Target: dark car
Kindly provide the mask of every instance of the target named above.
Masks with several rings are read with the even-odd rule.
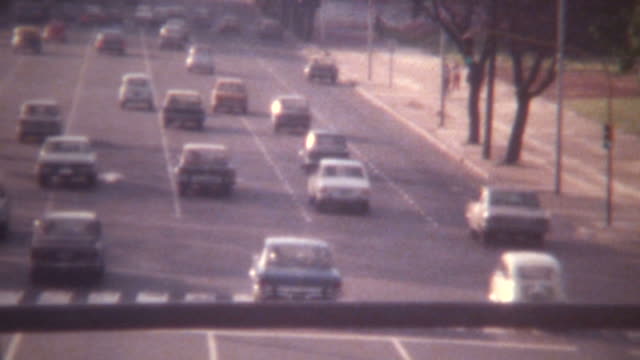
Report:
[[[30,274],[33,281],[38,281],[49,275],[75,275],[100,280],[104,273],[105,266],[103,244],[101,237],[101,223],[94,211],[51,211],[34,222],[33,237],[30,249]]]
[[[326,242],[316,239],[296,237],[267,237],[264,241],[262,253],[254,255],[253,264],[249,272],[253,285],[253,291],[254,299],[258,301],[277,299],[291,299],[308,300],[312,299],[325,300],[336,300],[342,293],[342,280],[340,272],[333,265],[331,250]]]
[[[241,114],[246,114],[248,109],[248,94],[246,84],[242,79],[236,78],[218,78],[211,93],[211,100],[212,112],[227,111],[237,112]]]
[[[224,145],[203,143],[188,143],[183,146],[181,158],[179,163],[175,170],[178,191],[181,196],[187,195],[191,191],[201,191],[213,192],[225,195],[231,195],[235,184],[236,173],[230,162],[228,151]]]
[[[64,22],[55,20],[46,25],[42,32],[42,38],[46,41],[62,42],[66,42],[67,38],[66,33],[66,26]]]
[[[328,56],[324,56],[322,57],[315,57],[311,59],[304,69],[304,73],[307,80],[311,81],[316,80],[324,80],[334,84],[338,81],[338,75],[339,71],[334,59]]]
[[[305,96],[296,94],[278,96],[278,97],[272,101],[270,109],[271,111],[271,119],[274,132],[278,133],[282,130],[296,131],[301,133],[305,133],[310,129],[312,120],[311,112],[308,100]]]
[[[267,40],[283,40],[284,31],[282,25],[278,21],[271,19],[264,19],[261,23],[259,27],[258,34],[260,39]]]
[[[165,127],[169,127],[174,124],[178,124],[182,127],[190,127],[197,130],[203,130],[206,115],[200,94],[196,90],[182,89],[170,89],[166,94],[162,110],[162,122]]]
[[[33,138],[40,141],[49,136],[61,135],[62,131],[62,118],[59,104],[54,100],[44,99],[42,100],[31,100],[27,101],[21,105],[17,128],[17,137],[20,142],[24,142],[28,139]]]
[[[41,32],[38,27],[30,26],[18,26],[14,28],[13,33],[11,44],[13,52],[24,52],[26,51],[38,54],[42,52],[42,43]]]
[[[106,30],[98,34],[96,38],[95,45],[96,50],[101,53],[112,53],[120,55],[124,55],[126,50],[126,44],[124,35],[121,31],[117,30]]]
[[[319,161],[324,158],[349,158],[349,151],[347,145],[347,140],[345,136],[332,130],[320,129],[312,129],[307,134],[305,139],[303,148],[300,150],[299,154],[302,159],[302,168],[309,172],[313,170],[317,167]]]

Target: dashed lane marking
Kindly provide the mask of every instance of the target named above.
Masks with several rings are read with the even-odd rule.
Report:
[[[232,297],[232,301],[236,303],[249,303],[253,302],[253,297],[249,294],[234,294]]]
[[[98,291],[94,292],[91,292],[87,298],[87,304],[115,304],[119,302],[121,298],[121,293],[117,291]]]
[[[165,292],[142,291],[137,294],[135,301],[136,303],[147,304],[167,303],[169,299],[169,294]]]
[[[217,298],[216,294],[210,293],[202,293],[190,292],[192,293],[187,293],[184,298],[185,303],[186,302],[193,303],[209,303],[216,302]]]
[[[41,292],[37,298],[36,303],[42,305],[66,305],[71,303],[73,293],[69,291],[57,290],[46,290]]]

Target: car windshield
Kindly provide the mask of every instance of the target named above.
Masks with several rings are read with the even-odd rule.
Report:
[[[346,147],[346,139],[344,136],[334,135],[318,135],[317,138],[317,145],[320,147],[325,147],[342,148]]]
[[[326,177],[338,177],[359,178],[364,178],[364,172],[362,168],[358,166],[325,166],[322,175]]]
[[[332,264],[330,251],[327,248],[318,246],[298,245],[279,245],[277,246],[273,246],[267,250],[267,265],[277,267],[298,267],[321,268],[330,268]]]
[[[34,116],[55,116],[59,115],[59,110],[57,106],[47,105],[29,105],[26,111],[27,115]]]
[[[554,272],[553,268],[547,266],[535,265],[525,265],[517,268],[516,274],[519,278],[524,280],[528,280],[549,281],[553,279]]]
[[[58,153],[88,153],[92,152],[91,147],[88,143],[84,142],[68,141],[53,141],[49,142],[45,145],[45,149],[47,152]]]
[[[224,166],[228,165],[228,158],[225,150],[189,150],[183,156],[185,164],[189,166]]]
[[[282,106],[284,109],[294,111],[304,111],[308,110],[308,103],[306,99],[298,98],[282,98],[281,100]]]
[[[171,96],[167,104],[172,107],[189,108],[200,108],[202,103],[201,98],[196,95],[189,95],[183,94],[185,95],[181,95]]]
[[[527,192],[498,191],[497,191],[492,191],[490,198],[490,202],[492,205],[505,206],[515,206],[533,208],[539,208],[540,204],[537,195],[533,193]]]
[[[99,233],[99,226],[94,220],[70,219],[55,219],[51,220],[44,220],[42,224],[42,235],[46,238],[67,238],[71,239],[76,238],[91,238],[96,237]]]
[[[148,79],[144,78],[129,78],[126,82],[127,86],[138,87],[147,87],[149,86],[149,82]]]
[[[244,93],[245,91],[245,87],[241,83],[231,82],[223,82],[218,84],[217,88],[219,91],[231,93]]]

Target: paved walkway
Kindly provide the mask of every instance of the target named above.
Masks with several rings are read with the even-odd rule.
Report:
[[[466,107],[468,91],[463,75],[462,87],[447,98],[445,125],[439,128],[440,86],[440,59],[418,49],[403,46],[396,49],[394,59],[393,84],[389,87],[389,50],[379,47],[373,55],[372,80],[368,80],[366,48],[338,47],[327,45],[311,44],[300,51],[309,56],[324,48],[336,58],[341,70],[341,82],[354,82],[356,91],[412,130],[420,134],[455,160],[459,162],[487,183],[506,183],[523,185],[540,190],[545,206],[564,219],[568,219],[575,238],[606,243],[628,250],[640,251],[640,138],[620,132],[615,133],[614,158],[614,201],[612,226],[606,227],[605,209],[606,179],[606,153],[602,146],[602,127],[595,122],[584,119],[565,107],[564,118],[562,190],[561,196],[554,193],[556,103],[537,97],[531,104],[529,120],[520,164],[513,166],[501,165],[516,107],[512,85],[496,81],[495,96],[492,160],[482,159],[482,146],[466,144],[468,119]]]

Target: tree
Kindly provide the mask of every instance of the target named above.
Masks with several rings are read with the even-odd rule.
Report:
[[[488,0],[429,0],[423,3],[422,10],[426,16],[439,24],[464,58],[468,71],[469,94],[468,103],[469,124],[467,141],[471,144],[479,144],[480,132],[480,120],[479,101],[484,80],[485,68],[487,61],[495,50],[495,47],[489,45],[487,41],[479,41],[478,37],[487,36],[489,25],[489,18],[486,14]]]

